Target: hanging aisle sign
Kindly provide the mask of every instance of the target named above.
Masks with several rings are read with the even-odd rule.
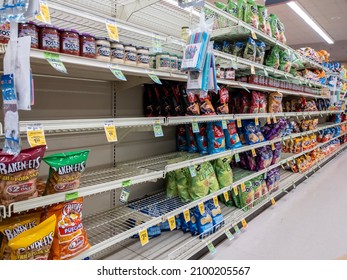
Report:
[[[183,8],[190,7],[204,7],[205,3],[205,1],[203,0],[178,0],[178,2],[179,6]]]

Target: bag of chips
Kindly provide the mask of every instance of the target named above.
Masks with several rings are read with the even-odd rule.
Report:
[[[253,179],[252,180],[252,185],[254,193],[254,201],[253,206],[255,206],[261,202],[262,195],[263,189],[262,183],[263,181],[263,177],[261,176],[259,176]]]
[[[194,153],[198,152],[198,147],[195,138],[192,128],[192,125],[190,124],[186,124],[185,127],[186,133],[186,137],[188,145],[188,152],[190,153]]]
[[[56,224],[53,244],[51,254],[52,259],[57,260],[65,260],[70,259],[76,256],[91,247],[88,241],[87,235],[82,222],[82,218],[83,198],[76,198],[78,199],[69,202],[63,203],[53,206],[48,209],[47,217],[56,216],[57,220]]]
[[[245,182],[245,189],[243,193],[241,189],[240,197],[241,205],[241,206],[244,211],[247,211],[253,208],[254,197],[255,193],[251,181],[247,181],[249,182]]]
[[[192,201],[191,200],[191,199],[188,189],[190,187],[191,181],[191,176],[188,168],[184,168],[173,171],[175,172],[176,183],[179,197],[184,202]]]
[[[269,108],[268,112],[271,113],[281,113],[283,112],[282,103],[283,97],[282,93],[278,92],[274,92],[276,93],[271,93],[269,97]]]
[[[289,50],[282,50],[284,51],[280,51],[280,64],[279,69],[285,72],[289,73],[291,69],[292,63],[291,58],[291,54]]]
[[[277,45],[273,47],[268,55],[265,60],[265,65],[271,67],[275,68],[273,69],[278,69],[280,64],[280,50],[278,46]]]
[[[198,230],[198,234],[200,235],[200,238],[202,238],[209,235],[213,233],[213,223],[212,218],[208,211],[207,210],[205,203],[204,206],[204,213],[201,213],[198,206],[194,206],[196,207],[192,208],[192,212],[195,217]]]
[[[242,144],[239,136],[237,130],[236,122],[234,121],[227,121],[227,129],[225,130],[224,131],[226,143],[226,148],[229,149],[236,149],[242,147]]]
[[[244,21],[249,24],[256,29],[260,28],[259,27],[259,22],[258,7],[255,2],[254,0],[248,0],[247,3],[245,12]]]
[[[238,9],[238,18],[243,21],[245,18],[245,12],[247,4],[246,0],[239,0],[237,1]]]
[[[184,125],[178,125],[177,128],[177,136],[176,140],[177,148],[178,151],[188,151],[188,144],[186,134],[186,126]]]
[[[220,158],[213,161],[213,165],[217,178],[219,184],[219,188],[222,189],[226,187],[231,186],[233,182],[233,174],[230,165],[232,158],[231,156],[228,157]]]
[[[10,240],[8,245],[11,249],[11,260],[47,260],[54,240],[55,234],[56,216],[54,215],[44,221],[40,224],[25,231],[14,238]]]
[[[6,153],[0,152],[0,205],[8,206],[12,203],[38,197],[38,192],[36,184],[39,173],[40,164],[46,150],[46,146],[37,146],[37,147],[26,149],[21,151],[17,157]]]
[[[170,198],[178,196],[178,191],[176,183],[176,179],[175,172],[173,171],[169,172],[168,172],[166,176],[166,193],[167,197],[171,197]]]
[[[64,192],[74,190],[79,188],[80,184],[80,178],[86,167],[86,162],[89,154],[89,150],[83,150],[81,151],[69,152],[51,155],[43,159],[50,167],[48,180],[47,185],[46,194],[52,194]]]
[[[243,58],[253,61],[255,61],[256,55],[256,44],[254,40],[250,37],[249,37],[247,41],[247,43],[244,51]]]
[[[210,200],[205,203],[205,208],[210,216],[212,217],[213,227],[213,232],[215,232],[224,226],[224,219],[222,214],[220,205],[218,203],[216,206],[213,200]]]
[[[11,240],[19,235],[24,232],[30,229],[39,225],[40,224],[41,214],[39,213],[35,213],[31,214],[23,215],[13,217],[5,220],[0,223],[0,260],[11,260],[11,250],[8,246],[8,244]]]
[[[195,133],[197,146],[198,146],[199,153],[202,155],[207,155],[208,153],[208,149],[207,130],[207,124],[205,123],[200,123],[198,124],[199,128],[199,132],[197,133]]]
[[[222,122],[220,121],[216,121],[218,122],[211,122],[207,124],[208,148],[209,154],[214,154],[218,153],[226,151],[225,150],[225,137],[223,129]]]
[[[220,88],[222,89],[218,90],[218,93],[213,95],[213,101],[215,109],[217,114],[229,114],[229,93],[227,89],[228,88]]]

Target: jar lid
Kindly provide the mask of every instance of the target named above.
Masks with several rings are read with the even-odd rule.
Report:
[[[189,27],[185,26],[184,26],[180,29],[189,29]]]
[[[114,44],[124,45],[124,43],[120,41],[110,40],[111,43]]]
[[[149,52],[149,48],[147,47],[142,46],[138,46],[137,49],[138,49],[148,50]]]
[[[58,31],[58,27],[53,25],[47,24],[43,24],[38,26],[41,28],[48,28],[57,29]]]
[[[78,34],[80,33],[76,30],[74,29],[64,28],[59,30],[61,31],[59,32],[69,32]]]
[[[87,33],[80,33],[80,36],[92,37],[95,38],[95,35]]]

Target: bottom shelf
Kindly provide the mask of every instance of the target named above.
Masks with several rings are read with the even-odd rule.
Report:
[[[175,230],[171,232],[164,232],[158,237],[151,239],[149,243],[142,247],[138,239],[127,239],[107,249],[103,254],[103,259],[122,260],[144,260],[183,259],[189,259],[206,247],[208,242],[212,242],[223,235],[225,236],[225,231],[233,228],[233,226],[238,225],[242,219],[251,220],[256,211],[262,211],[271,206],[271,198],[278,199],[287,193],[290,189],[294,188],[313,173],[331,160],[347,148],[346,142],[336,150],[321,161],[316,165],[304,173],[292,173],[291,171],[281,170],[281,181],[279,190],[268,198],[257,205],[247,212],[233,207],[226,207],[221,202],[222,211],[225,223],[224,227],[213,234],[203,239],[196,237],[192,237],[190,233],[184,233],[180,230]]]

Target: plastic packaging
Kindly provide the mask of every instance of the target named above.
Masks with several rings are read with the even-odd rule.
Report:
[[[208,123],[207,127],[208,143],[208,148],[209,154],[213,154],[218,153],[225,151],[225,137],[224,132],[222,126],[222,122],[210,122],[212,123]]]

